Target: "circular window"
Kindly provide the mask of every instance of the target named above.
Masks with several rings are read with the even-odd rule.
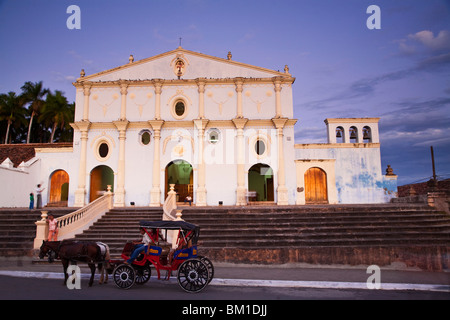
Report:
[[[106,158],[108,156],[109,152],[109,147],[107,143],[101,143],[98,150],[99,154],[100,157],[102,158]]]
[[[183,99],[177,99],[172,105],[171,109],[170,110],[172,115],[176,120],[180,120],[184,119],[187,115],[189,110],[188,106],[185,100]]]
[[[184,115],[185,111],[185,104],[181,101],[180,101],[176,103],[175,108],[175,113],[178,117],[182,117]]]
[[[266,147],[264,141],[260,140],[257,140],[255,144],[255,150],[257,154],[258,155],[260,156],[264,154],[266,150]]]
[[[142,131],[141,130],[140,137],[140,142],[144,145],[148,145],[150,143],[151,139],[151,135],[150,131],[146,130]]]

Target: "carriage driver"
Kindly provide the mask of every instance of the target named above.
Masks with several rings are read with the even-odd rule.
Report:
[[[152,229],[149,236],[145,230],[145,229],[141,227],[140,229],[140,233],[143,237],[142,236],[142,240],[134,241],[133,244],[135,245],[134,250],[132,254],[129,259],[124,262],[127,264],[132,264],[132,263],[140,254],[141,253],[147,250],[149,245],[153,244],[157,241],[158,237],[157,231],[156,229]]]

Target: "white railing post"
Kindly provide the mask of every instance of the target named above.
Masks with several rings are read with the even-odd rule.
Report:
[[[48,211],[41,211],[41,220],[35,222],[36,228],[36,236],[34,240],[34,244],[33,248],[35,249],[39,249],[44,241],[47,240],[48,232],[47,215]]]

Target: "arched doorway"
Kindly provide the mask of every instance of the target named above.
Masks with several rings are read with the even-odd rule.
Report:
[[[325,171],[316,167],[314,167],[307,170],[304,176],[305,184],[305,199],[306,203],[315,204],[324,203],[328,203],[327,188],[327,177]]]
[[[189,194],[193,199],[193,169],[191,164],[183,160],[174,160],[167,165],[165,169],[165,199],[170,189],[170,184],[175,184],[175,190],[177,193],[177,201],[183,201]]]
[[[49,195],[48,206],[67,206],[68,197],[69,191],[69,176],[67,172],[63,170],[57,170],[52,173],[50,180],[50,190]]]
[[[111,190],[113,193],[114,181],[114,174],[113,170],[109,167],[104,165],[100,165],[91,170],[90,177],[90,191],[89,202],[91,202],[103,195],[106,190],[107,192],[107,186],[111,184]]]
[[[274,201],[274,190],[273,171],[271,167],[264,164],[259,163],[254,165],[249,169],[248,176],[248,189],[250,197],[249,201]]]

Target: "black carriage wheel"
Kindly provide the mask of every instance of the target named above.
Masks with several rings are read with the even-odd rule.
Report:
[[[199,292],[204,289],[209,282],[209,273],[208,268],[205,263],[198,259],[191,259],[184,262],[179,266],[177,278],[178,282],[182,289],[186,291],[186,292],[195,293]]]
[[[117,266],[113,272],[113,278],[115,283],[119,288],[124,289],[128,289],[132,287],[136,280],[136,273],[134,269],[130,266],[125,264],[120,264],[122,265]]]
[[[144,284],[150,280],[151,274],[151,270],[149,266],[143,266],[145,267],[140,267],[136,269],[136,277],[135,283],[140,285]]]
[[[210,259],[206,257],[202,256],[198,256],[199,259],[207,266],[209,273],[208,285],[210,283],[214,276],[214,268],[212,263]]]

